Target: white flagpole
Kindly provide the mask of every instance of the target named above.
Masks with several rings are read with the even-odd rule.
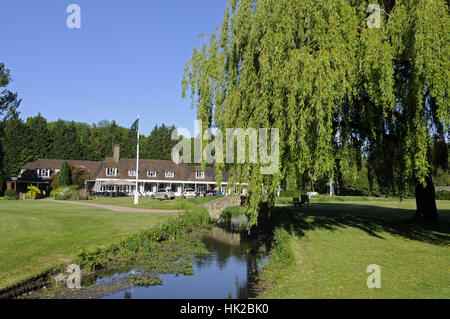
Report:
[[[134,199],[134,205],[138,205],[139,199],[138,190],[138,186],[139,168],[139,137],[140,115],[138,115],[138,120],[137,139],[137,150],[136,169],[136,187]]]

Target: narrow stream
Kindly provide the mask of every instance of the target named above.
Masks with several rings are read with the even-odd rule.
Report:
[[[67,291],[58,297],[65,298],[84,298],[121,299],[125,298],[146,299],[219,299],[235,298],[244,299],[256,296],[256,274],[267,259],[257,250],[261,245],[258,240],[246,238],[246,231],[228,231],[218,227],[215,227],[201,239],[210,253],[207,257],[194,257],[193,261],[194,275],[177,275],[173,274],[159,275],[162,279],[162,285],[146,287],[134,287],[126,281],[127,276],[138,272],[132,270],[125,273],[116,274],[94,279],[94,284],[81,291],[73,290]]]
[[[257,296],[257,275],[261,267],[267,260],[265,249],[261,249],[263,241],[248,238],[246,230],[231,231],[218,227],[214,227],[201,238],[209,254],[201,257],[193,256],[193,263],[194,275],[161,274],[157,275],[162,279],[162,284],[154,286],[145,287],[132,285],[128,279],[131,274],[144,274],[133,269],[118,273],[101,275],[95,278],[86,278],[82,289],[57,288],[56,290],[39,290],[36,294],[28,297],[35,298],[83,299],[214,299],[245,299]]]
[[[197,299],[217,299],[236,298],[243,299],[256,296],[255,281],[259,267],[263,264],[265,259],[257,256],[256,251],[259,246],[258,240],[248,240],[244,238],[244,233],[226,231],[220,228],[214,227],[203,239],[204,244],[211,254],[206,257],[194,258],[194,275],[190,276],[178,275],[161,275],[163,282],[162,286],[138,287],[126,289],[101,298],[110,299],[133,298],[138,299]],[[103,284],[112,278],[97,279],[97,284]]]

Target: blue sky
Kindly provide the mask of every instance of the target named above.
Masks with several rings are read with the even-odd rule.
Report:
[[[202,42],[196,38],[201,34],[212,33],[220,23],[228,0],[150,0],[115,1],[99,0],[42,0],[38,1],[22,0],[2,0],[0,4],[0,29],[2,33],[2,44],[0,50],[0,59],[11,72],[13,80],[9,88],[18,92],[22,102],[20,109],[22,119],[40,113],[51,122],[59,118],[95,124],[101,120],[113,120],[125,127],[130,127],[137,115],[141,114],[141,132],[147,135],[155,124],[173,124],[178,127],[185,127],[193,131],[196,110],[190,108],[190,99],[181,99],[181,81],[185,63],[190,59],[194,45]],[[81,9],[81,29],[68,29],[66,7],[72,3],[78,4]]]

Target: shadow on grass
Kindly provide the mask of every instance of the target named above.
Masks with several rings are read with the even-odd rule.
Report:
[[[326,229],[333,231],[343,228],[351,227],[359,229],[367,233],[368,235],[382,239],[385,233],[431,244],[443,246],[450,245],[450,210],[439,210],[439,221],[434,223],[421,223],[413,220],[414,210],[409,209],[393,208],[359,204],[331,203],[313,203],[310,208],[276,207],[272,211],[269,224],[281,226],[289,231],[293,231],[300,237],[305,235],[305,230]]]

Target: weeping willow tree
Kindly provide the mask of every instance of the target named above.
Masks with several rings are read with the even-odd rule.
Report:
[[[228,128],[279,128],[280,135],[279,144],[280,164],[275,174],[263,175],[259,170],[265,163],[215,163],[219,171],[225,168],[231,173],[233,183],[247,182],[250,198],[247,209],[251,216],[251,224],[256,223],[259,204],[264,200],[273,206],[277,188],[286,178],[295,183],[303,176],[308,176],[312,181],[333,177],[337,170],[355,172],[363,156],[367,157],[380,182],[392,186],[401,197],[412,184],[415,188],[417,205],[417,218],[435,219],[437,214],[431,175],[435,168],[433,140],[445,141],[449,127],[449,109],[448,88],[450,67],[449,40],[449,13],[445,0],[378,1],[378,9],[368,10],[370,2],[359,0],[231,0],[225,12],[223,22],[202,46],[194,49],[191,60],[186,65],[182,83],[184,97],[190,96],[199,120],[206,126],[221,128],[222,133]]]

